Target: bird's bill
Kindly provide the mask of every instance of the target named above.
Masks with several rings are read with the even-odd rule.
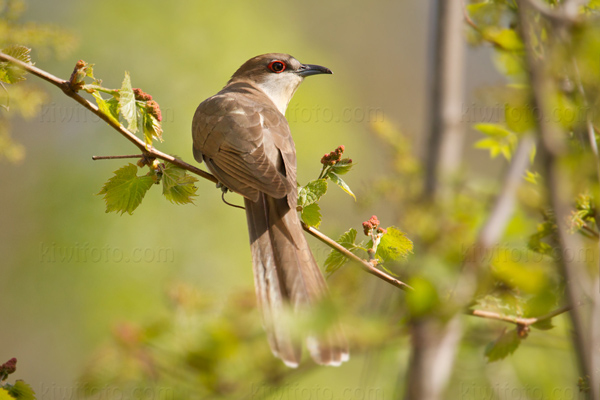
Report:
[[[332,71],[328,68],[318,65],[308,64],[304,64],[298,69],[297,74],[303,77],[319,74],[332,74]]]

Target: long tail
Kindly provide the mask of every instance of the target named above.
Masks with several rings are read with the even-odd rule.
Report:
[[[285,314],[286,307],[298,312],[316,304],[328,296],[327,286],[305,238],[296,210],[290,211],[286,198],[276,199],[262,193],[257,203],[246,199],[245,204],[251,247],[256,293],[272,352],[290,367],[297,367],[301,357],[301,345],[295,332],[291,332]],[[312,358],[319,364],[336,366],[349,359],[348,345],[345,337],[338,324],[334,323],[325,334],[314,334],[308,333],[307,346]]]

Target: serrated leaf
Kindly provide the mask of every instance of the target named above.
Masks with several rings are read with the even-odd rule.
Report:
[[[332,249],[324,263],[325,268],[327,273],[330,275],[344,265],[347,261],[347,257],[340,252],[334,249]],[[355,229],[352,228],[346,232],[339,237],[336,242],[345,248],[351,251],[357,249],[357,245],[355,243],[357,232]]]
[[[375,255],[380,261],[387,262],[400,259],[401,258],[406,258],[408,254],[412,253],[413,247],[412,241],[406,237],[405,233],[394,227],[390,227],[385,230],[387,231],[381,238]]]
[[[119,100],[120,112],[123,117],[128,123],[128,130],[135,133],[138,129],[137,113],[135,97],[132,87],[129,72],[125,72],[125,77],[123,81],[122,86],[119,92]]]
[[[302,208],[301,215],[302,220],[309,226],[312,226],[318,228],[321,222],[322,217],[320,211],[320,206],[316,203],[314,203]]]
[[[13,399],[22,400],[36,400],[35,393],[30,385],[21,380],[17,380],[14,385],[6,385],[8,393]]]
[[[154,138],[162,142],[162,127],[160,121],[158,121],[154,115],[148,113],[144,110],[142,113],[144,138],[146,144],[151,145]]]
[[[338,175],[333,172],[329,172],[327,175],[329,178],[343,190],[350,195],[356,200],[356,197],[349,187]]]
[[[25,78],[26,71],[11,63],[7,62],[0,62],[0,81],[11,84],[24,80]],[[1,50],[4,53],[14,58],[27,64],[31,64],[30,49],[24,46],[18,45],[12,45]]]
[[[170,163],[168,163],[163,171],[162,179],[163,189],[163,195],[170,201],[176,204],[184,204],[193,203],[192,197],[196,195],[197,187],[193,184],[198,181],[196,178],[188,174],[185,170]]]
[[[334,165],[332,166],[331,171],[332,172],[338,175],[342,175],[347,173],[350,171],[354,164],[351,159],[346,158],[339,161]]]
[[[503,332],[495,341],[489,343],[486,347],[485,352],[485,356],[488,363],[503,359],[514,352],[518,347],[520,345],[521,339],[518,334],[516,329],[511,329],[513,330]]]
[[[324,179],[318,179],[308,183],[308,184],[302,187],[298,193],[298,206],[303,208],[315,203],[326,193],[327,189],[327,181]]]
[[[115,171],[115,175],[108,180],[98,194],[99,195],[104,194],[104,198],[106,202],[106,212],[115,212],[123,214],[127,212],[131,215],[136,208],[140,205],[146,193],[150,188],[154,182],[153,176],[137,176],[138,167],[132,163]]]
[[[95,91],[91,93],[95,99],[98,106],[99,110],[109,117],[114,123],[120,124],[118,120],[118,110],[117,103],[116,99],[112,98],[108,100],[103,99],[100,93]]]
[[[11,396],[6,388],[2,387],[0,387],[0,400],[14,400],[14,397]]]

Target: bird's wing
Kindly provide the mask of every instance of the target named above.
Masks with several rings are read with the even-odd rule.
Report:
[[[235,92],[216,94],[199,105],[195,114],[193,123],[194,155],[198,161],[204,160],[209,168],[226,187],[254,201],[258,200],[258,192],[262,192],[276,198],[282,198],[287,195],[291,195],[290,202],[295,208],[296,190],[296,166],[295,151],[288,124],[284,116],[258,96],[250,96]]]

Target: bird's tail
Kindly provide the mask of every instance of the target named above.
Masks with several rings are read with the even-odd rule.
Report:
[[[327,286],[305,238],[297,213],[289,207],[286,198],[276,199],[262,193],[256,203],[245,198],[245,204],[251,247],[256,293],[264,324],[273,353],[291,367],[298,366],[301,356],[301,346],[297,332],[293,332],[286,314],[286,309],[291,308],[297,315],[328,298]],[[313,359],[319,364],[336,366],[349,359],[348,345],[345,337],[337,322],[333,322],[323,333],[306,332],[307,347]]]

